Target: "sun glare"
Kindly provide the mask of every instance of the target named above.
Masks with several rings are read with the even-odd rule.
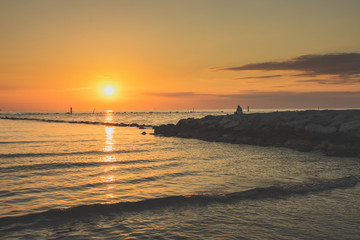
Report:
[[[103,90],[105,94],[106,95],[110,96],[114,94],[115,90],[113,86],[105,86]]]

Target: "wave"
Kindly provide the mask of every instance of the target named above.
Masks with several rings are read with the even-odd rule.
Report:
[[[49,141],[0,141],[0,144],[25,144],[38,143],[51,142]]]
[[[150,128],[154,126],[152,125],[145,124],[131,123],[130,124],[124,123],[112,123],[108,122],[90,121],[81,121],[71,120],[49,119],[34,118],[14,117],[10,117],[6,116],[4,117],[0,117],[0,119],[11,120],[19,120],[36,121],[47,122],[56,123],[60,123],[79,124],[98,125],[112,126],[125,127],[131,127],[146,128]]]
[[[48,143],[65,142],[94,142],[98,140],[85,139],[81,139],[83,140],[63,140],[59,141],[53,140],[45,140],[27,141],[0,141],[0,145],[3,144],[25,144],[42,143]]]
[[[71,152],[50,152],[30,153],[22,153],[4,154],[0,154],[0,158],[18,158],[35,157],[39,157],[58,156],[79,155],[105,155],[123,153],[141,152],[145,152],[147,150],[131,150],[133,151],[125,150],[116,150],[114,151],[110,151],[106,152],[102,151],[91,151]]]
[[[26,172],[46,170],[64,169],[71,168],[78,168],[95,167],[99,167],[107,165],[122,165],[131,164],[144,163],[159,162],[159,160],[145,159],[138,159],[136,160],[126,160],[111,162],[113,161],[105,162],[101,161],[83,162],[61,162],[49,163],[31,164],[17,165],[4,167],[0,167],[0,173],[9,173],[23,171],[21,172]],[[160,161],[168,161],[175,160],[172,158],[168,158]]]
[[[87,189],[104,188],[104,182],[94,182],[92,183],[88,183],[79,185],[71,186],[60,186],[46,187],[45,189],[41,187],[37,188],[29,187],[25,188],[13,189],[10,191],[6,190],[0,191],[0,197],[7,197],[21,195],[25,195],[29,194],[32,195],[45,192],[50,193],[68,191],[74,192],[81,191],[87,191]],[[185,176],[190,174],[199,173],[195,171],[187,171],[185,172],[178,172],[168,173],[160,175],[147,176],[131,179],[127,179],[114,182],[108,184],[116,185],[118,184],[120,185],[132,183],[130,184],[136,184],[140,183],[151,182],[162,179],[171,178],[175,178]]]
[[[70,218],[86,217],[117,213],[119,214],[131,211],[141,211],[166,207],[179,207],[187,205],[201,205],[213,203],[230,203],[235,201],[274,198],[295,195],[305,195],[305,194],[340,188],[347,188],[356,186],[360,181],[360,176],[349,176],[346,177],[330,180],[316,182],[296,184],[291,184],[280,186],[273,186],[262,188],[255,188],[243,191],[217,195],[192,195],[184,196],[184,195],[147,199],[135,202],[121,202],[115,203],[83,205],[62,209],[52,209],[47,211],[19,216],[4,217],[0,219],[0,226],[4,226],[25,221],[30,222],[40,218],[45,219]]]
[[[54,163],[36,164],[28,165],[30,164],[24,165],[20,165],[4,167],[0,167],[0,173],[7,173],[23,171],[30,171],[56,169],[62,169],[78,167],[88,167],[107,164],[103,162],[78,162],[72,163],[74,162],[70,162],[68,163]]]

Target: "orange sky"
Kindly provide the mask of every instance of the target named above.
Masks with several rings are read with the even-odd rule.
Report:
[[[70,106],[78,110],[106,109],[123,110],[138,110],[226,108],[233,108],[238,104],[251,106],[255,108],[305,108],[360,107],[360,31],[358,25],[360,21],[360,2],[347,0],[288,1],[284,0],[270,1],[266,0],[258,1],[184,0],[180,1],[158,0],[148,1],[96,0],[33,0],[2,0],[0,6],[0,110],[67,110]],[[114,96],[106,96],[102,89],[107,85],[115,86]]]

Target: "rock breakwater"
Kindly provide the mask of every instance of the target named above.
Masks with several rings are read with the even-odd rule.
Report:
[[[154,127],[154,134],[170,137],[194,138],[209,141],[225,142],[239,144],[247,144],[265,146],[271,146],[286,147],[296,149],[300,151],[319,151],[331,156],[341,156],[360,157],[360,110],[327,110],[321,111],[310,110],[306,111],[296,111],[248,114],[238,114],[218,116],[209,116],[199,119],[190,118],[180,120],[176,125],[172,124],[158,126]]]

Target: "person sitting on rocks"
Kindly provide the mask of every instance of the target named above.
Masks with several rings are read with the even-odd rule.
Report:
[[[239,106],[241,105],[238,105],[236,110],[235,114],[243,114],[243,111],[241,107]]]

